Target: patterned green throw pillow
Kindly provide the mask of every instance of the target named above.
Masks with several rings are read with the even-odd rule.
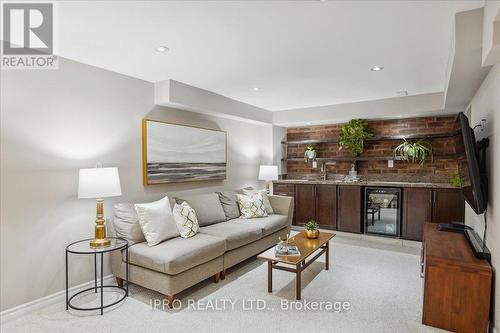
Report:
[[[185,238],[189,238],[193,236],[197,233],[199,229],[199,225],[195,210],[191,207],[190,207],[188,203],[184,201],[182,204],[175,204],[173,211],[173,215],[178,229],[181,237]]]
[[[267,217],[268,215],[264,205],[262,194],[258,193],[255,193],[250,195],[244,195],[238,194],[238,203],[240,208],[241,214],[240,218],[252,218]]]

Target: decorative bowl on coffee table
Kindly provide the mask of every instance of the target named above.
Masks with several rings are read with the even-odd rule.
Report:
[[[310,239],[314,239],[318,238],[320,234],[319,227],[318,223],[314,220],[311,220],[305,224],[305,233],[306,237]]]
[[[307,238],[311,239],[315,239],[319,237],[320,233],[320,231],[316,229],[317,230],[307,230],[306,228],[305,233]]]

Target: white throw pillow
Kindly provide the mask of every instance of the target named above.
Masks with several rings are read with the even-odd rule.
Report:
[[[172,214],[171,208],[168,197],[162,199],[151,203],[135,204],[134,206],[138,216],[140,226],[149,246],[154,246],[165,240],[179,236],[179,235],[174,218]]]
[[[246,188],[242,189],[243,194],[248,196],[256,193],[260,193],[262,196],[265,209],[268,214],[274,214],[274,212],[269,199],[268,197],[267,190],[263,189],[264,190],[256,190],[252,188]]]
[[[190,207],[188,203],[184,201],[182,204],[175,204],[173,211],[173,215],[177,226],[177,228],[180,233],[181,237],[185,238],[189,238],[193,236],[197,233],[199,229],[199,225],[196,213],[194,209]]]
[[[256,193],[248,196],[244,195],[238,194],[238,203],[240,208],[241,214],[240,218],[244,218],[245,219],[250,218],[267,217],[268,215],[263,202],[263,198],[260,193]]]

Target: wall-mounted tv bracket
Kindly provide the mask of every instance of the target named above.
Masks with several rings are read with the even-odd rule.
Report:
[[[478,127],[480,127],[480,130],[483,131],[484,131],[484,130],[486,126],[486,119],[481,119],[481,122],[473,127],[473,130],[477,128]]]
[[[482,175],[481,179],[485,180],[485,183],[482,183],[482,185],[485,189],[486,193],[488,190],[488,183],[486,180],[487,175],[486,164],[486,150],[489,145],[489,138],[483,138],[483,139],[477,142],[477,147],[479,163],[480,173]]]
[[[486,153],[486,149],[489,145],[489,138],[484,138],[477,142],[477,149],[479,156],[478,155],[479,158],[480,166],[485,167]]]

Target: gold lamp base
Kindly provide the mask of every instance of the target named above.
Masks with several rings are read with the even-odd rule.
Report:
[[[90,241],[90,247],[93,248],[98,248],[107,247],[111,245],[111,241],[108,239],[94,239]]]
[[[90,248],[99,248],[108,247],[111,245],[111,241],[106,238],[106,229],[104,217],[103,212],[103,205],[104,199],[96,199],[97,204],[96,209],[95,233],[94,239],[90,241]]]

